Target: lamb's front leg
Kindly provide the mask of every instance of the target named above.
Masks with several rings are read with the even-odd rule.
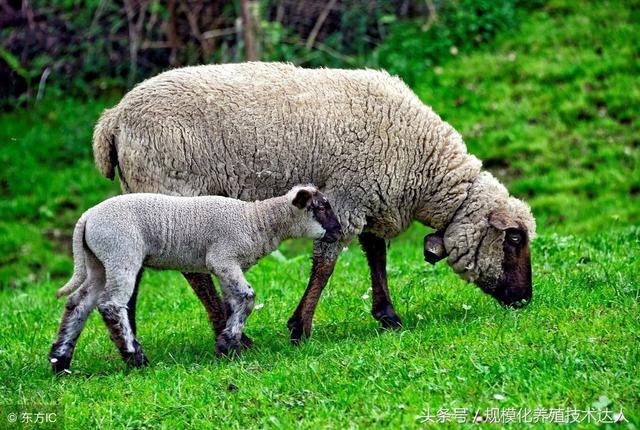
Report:
[[[236,265],[226,265],[222,266],[213,266],[213,273],[218,277],[225,301],[229,306],[227,317],[226,325],[223,331],[218,335],[216,343],[216,350],[219,355],[239,354],[242,344],[241,340],[243,328],[247,318],[253,309],[255,295],[253,290],[246,280],[240,267]]]

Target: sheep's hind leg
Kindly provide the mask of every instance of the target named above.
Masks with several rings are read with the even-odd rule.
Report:
[[[244,277],[241,269],[236,266],[214,269],[214,272],[219,279],[226,303],[228,303],[229,309],[225,328],[217,337],[216,346],[216,350],[219,355],[226,355],[239,354],[241,349],[241,341],[243,328],[247,318],[253,309],[255,293]]]
[[[391,301],[390,295],[388,290],[386,268],[386,245],[385,240],[370,233],[366,233],[359,234],[359,240],[367,258],[371,274],[372,286],[372,314],[375,319],[378,320],[383,328],[397,329],[402,327],[402,323],[395,311]]]
[[[144,354],[140,345],[136,338],[129,320],[128,304],[134,292],[137,270],[111,270],[107,269],[105,289],[99,300],[98,308],[109,331],[112,340],[118,348],[123,359],[131,367],[141,367],[148,364],[148,360]]]
[[[206,273],[192,273],[184,272],[183,275],[190,285],[205,308],[216,337],[224,331],[227,321],[227,315],[231,314],[230,304],[222,301],[217,292],[210,274]],[[241,341],[242,348],[249,348],[253,345],[253,341],[242,332]]]

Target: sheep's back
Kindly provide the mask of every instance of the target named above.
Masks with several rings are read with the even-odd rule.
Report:
[[[177,195],[224,195],[245,200],[263,199],[282,194],[298,183],[311,183],[330,190],[329,196],[358,217],[385,212],[381,205],[394,206],[406,183],[408,157],[415,165],[417,154],[424,150],[411,139],[417,132],[410,121],[417,118],[441,121],[400,80],[382,72],[362,70],[303,69],[280,63],[246,63],[244,64],[190,67],[169,71],[143,82],[127,94],[118,106],[119,126],[116,138],[119,163],[129,190],[135,192],[158,192]]]

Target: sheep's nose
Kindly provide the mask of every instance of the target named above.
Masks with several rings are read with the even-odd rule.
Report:
[[[521,299],[505,305],[508,307],[512,307],[510,308],[518,309],[526,307],[530,302],[530,299]]]
[[[507,294],[499,295],[497,298],[500,302],[504,306],[516,309],[524,308],[526,306],[531,302],[532,296],[531,291],[527,291],[520,294],[515,295],[506,293]]]

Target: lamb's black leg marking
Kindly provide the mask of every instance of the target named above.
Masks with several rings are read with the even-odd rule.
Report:
[[[370,268],[372,284],[372,314],[374,318],[380,322],[383,328],[392,328],[396,329],[402,327],[402,323],[395,311],[392,305],[387,283],[386,264],[386,245],[385,240],[370,233],[365,232],[359,235],[359,239],[366,256]]]
[[[137,333],[136,316],[136,311],[138,291],[144,269],[141,268],[137,275],[133,292],[127,306],[128,312],[128,318],[134,337]]]
[[[253,290],[244,277],[241,268],[237,266],[217,267],[210,265],[218,278],[224,295],[225,301],[228,305],[227,320],[225,328],[217,337],[216,348],[217,353],[221,355],[236,354],[240,354],[242,331],[247,318],[253,309],[255,294]]]
[[[88,316],[95,305],[96,297],[95,291],[85,285],[72,294],[65,305],[65,309],[58,332],[56,340],[53,344],[49,355],[49,359],[54,373],[59,374],[69,369],[76,344]]]
[[[139,343],[133,334],[130,326],[126,308],[113,302],[99,303],[98,308],[109,331],[112,340],[116,345],[125,363],[132,367],[141,367],[149,364],[148,360],[144,354]]]
[[[310,337],[312,329],[312,322],[315,310],[321,294],[333,272],[339,253],[343,244],[339,242],[331,243],[323,243],[318,241],[314,243],[314,250],[312,270],[307,288],[299,304],[288,322],[288,327],[291,334],[291,342],[295,345],[299,344],[303,337]]]
[[[134,293],[136,281],[142,264],[137,265],[133,262],[128,262],[129,266],[125,267],[105,267],[106,279],[105,287],[98,300],[98,308],[109,331],[112,340],[118,348],[123,359],[127,364],[133,367],[139,367],[149,364],[133,332],[129,317],[128,305]]]
[[[216,290],[210,274],[202,273],[192,273],[184,272],[183,275],[190,285],[205,308],[210,322],[217,338],[226,327],[227,321],[227,317],[230,313],[229,308],[229,304],[222,301]],[[253,345],[253,341],[243,333],[241,339],[242,348],[248,348]]]
[[[247,349],[253,347],[254,343],[251,338],[250,338],[243,332],[241,336],[240,342],[243,349]],[[229,302],[225,301],[225,309],[227,317],[231,314],[232,310],[231,311],[231,306]]]

